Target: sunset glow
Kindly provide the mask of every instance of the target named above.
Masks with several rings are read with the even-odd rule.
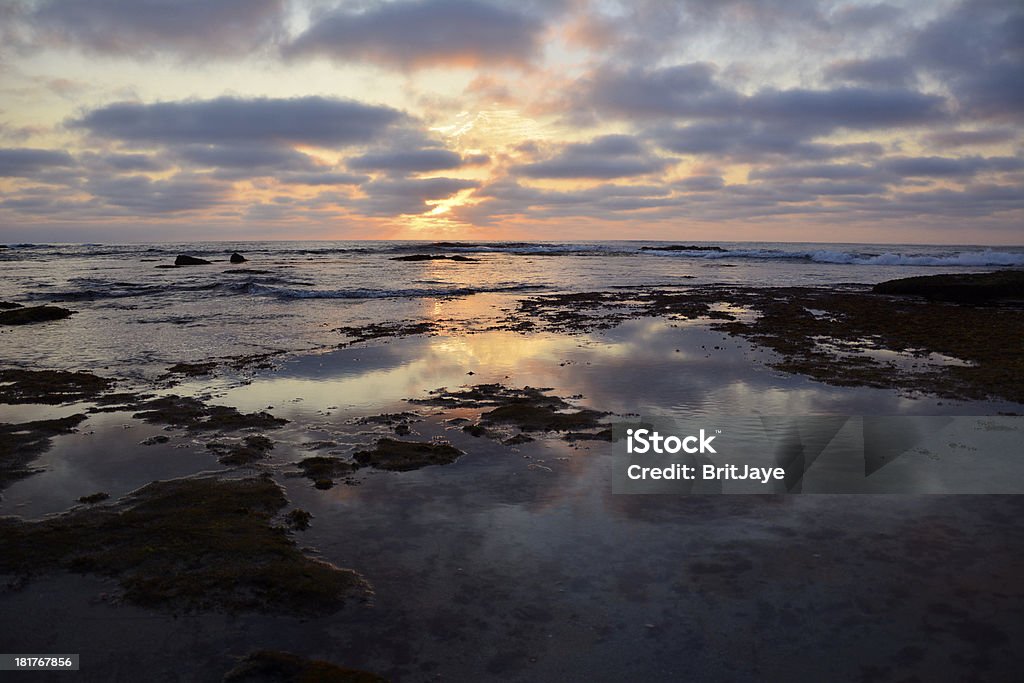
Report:
[[[727,239],[1019,244],[1024,217],[1024,161],[1021,150],[1022,13],[1017,2],[754,2],[493,2],[486,0],[406,0],[342,3],[271,0],[209,2],[28,0],[4,5],[0,53],[0,230],[6,240],[139,241],[162,239],[426,238],[543,239],[554,231],[563,239]]]

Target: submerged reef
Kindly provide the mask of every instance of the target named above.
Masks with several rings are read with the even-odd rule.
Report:
[[[429,334],[436,331],[436,324],[429,322],[424,322],[403,321],[401,322],[392,322],[376,323],[359,326],[343,326],[331,330],[340,333],[351,338],[348,342],[339,344],[339,347],[374,339],[409,336],[419,334]]]
[[[59,569],[116,577],[126,600],[138,605],[174,609],[275,612],[305,616],[329,614],[340,608],[350,598],[364,596],[369,587],[357,573],[303,555],[285,530],[272,524],[272,519],[287,503],[283,490],[269,477],[238,479],[197,477],[152,483],[111,504],[76,509],[57,516],[29,522],[11,517],[0,518],[0,572],[26,576]]]
[[[408,471],[432,465],[440,465],[452,463],[465,453],[447,443],[420,442],[404,441],[387,438],[378,439],[373,449],[357,451],[353,457],[360,465],[373,467],[377,469],[396,471]]]
[[[233,407],[217,405],[209,405],[195,398],[170,395],[142,402],[135,408],[140,410],[132,416],[150,423],[183,427],[191,431],[235,430],[248,428],[267,429],[274,429],[287,424],[288,420],[275,417],[265,412],[241,413]]]
[[[0,403],[17,404],[25,404],[29,403],[53,405],[94,399],[113,384],[111,380],[86,372],[75,372],[52,370],[38,370],[8,369],[0,371]]]
[[[549,395],[551,388],[510,388],[500,384],[493,383],[473,386],[452,391],[444,388],[433,391],[428,398],[408,400],[414,403],[451,408],[490,408],[481,412],[478,423],[464,426],[462,430],[474,436],[485,436],[491,438],[503,438],[511,446],[531,439],[516,439],[493,429],[500,426],[509,426],[517,428],[522,432],[569,432],[573,437],[568,440],[599,439],[604,440],[604,436],[584,430],[594,430],[605,426],[601,421],[608,413],[584,407],[577,407],[560,397]]]

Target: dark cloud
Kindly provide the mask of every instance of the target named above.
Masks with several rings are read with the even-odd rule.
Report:
[[[133,153],[111,153],[105,154],[87,153],[82,155],[82,161],[92,167],[110,171],[129,172],[155,172],[165,170],[170,166],[165,159],[153,155]]]
[[[782,179],[805,178],[817,178],[833,180],[844,180],[864,178],[873,176],[876,170],[873,166],[849,163],[851,164],[816,164],[780,165],[751,171],[748,175],[749,179]]]
[[[876,143],[847,143],[843,144],[812,142],[806,139],[810,133],[805,127],[793,126],[783,123],[767,124],[750,120],[735,119],[716,122],[700,122],[684,126],[652,129],[651,138],[663,148],[679,154],[706,155],[731,158],[735,161],[750,162],[760,161],[767,157],[773,157],[777,163],[783,157],[793,161],[823,160],[847,157],[878,156],[884,153],[883,145]]]
[[[285,50],[286,55],[322,55],[341,60],[363,60],[405,68],[435,65],[526,63],[538,52],[543,24],[541,20],[516,8],[472,0],[400,0],[396,2],[375,2],[360,11],[340,8],[314,19],[308,30],[296,38]]]
[[[8,148],[0,150],[0,177],[30,177],[41,171],[58,167],[69,167],[74,165],[74,159],[66,151],[31,148]]]
[[[421,214],[430,208],[426,201],[446,199],[461,191],[478,187],[480,185],[477,181],[443,177],[425,179],[393,178],[374,180],[361,186],[366,197],[353,201],[353,206],[366,215],[375,216],[392,216]]]
[[[1024,34],[1024,6],[1017,0],[966,0],[928,25],[913,38],[908,53],[910,58],[944,82],[954,94],[964,116],[1021,120],[1024,115]]]
[[[224,146],[220,145],[186,145],[175,148],[173,152],[178,159],[192,166],[203,168],[226,168],[250,171],[254,173],[272,171],[312,171],[322,168],[323,164],[307,155],[290,148],[253,144]]]
[[[223,202],[229,189],[227,185],[202,176],[179,174],[165,180],[153,180],[146,176],[140,175],[92,178],[85,187],[99,202],[107,206],[123,209],[139,214],[161,214],[191,211],[207,208]]]
[[[903,177],[963,177],[972,176],[983,171],[1014,171],[1024,169],[1024,160],[1013,157],[965,157],[955,158],[931,156],[927,157],[890,157],[879,162],[878,168]]]
[[[725,186],[725,182],[722,177],[715,175],[694,175],[681,180],[676,183],[679,188],[687,192],[705,192],[719,190]]]
[[[369,176],[355,174],[332,172],[318,173],[294,173],[278,174],[277,179],[284,184],[307,185],[315,186],[324,185],[359,185],[370,180]]]
[[[613,220],[635,217],[641,212],[679,206],[680,200],[672,195],[670,188],[658,185],[632,185],[604,184],[583,190],[561,191],[526,186],[507,176],[491,183],[475,192],[473,198],[481,201],[475,204],[457,207],[453,212],[458,218],[482,225],[490,224],[502,218],[512,216],[529,216],[533,218],[551,218],[585,216]]]
[[[691,117],[716,116],[739,107],[742,99],[739,94],[720,85],[715,80],[715,67],[707,63],[693,63],[658,69],[635,68],[626,70],[609,67],[600,69],[582,81],[581,103],[602,112],[626,116],[661,117]]]
[[[902,88],[839,87],[828,89],[762,89],[749,96],[726,87],[715,80],[715,70],[708,64],[696,63],[668,68],[629,71],[601,70],[594,76],[584,80],[575,94],[578,107],[593,109],[599,115],[611,115],[632,120],[639,118],[656,119],[713,120],[711,125],[742,126],[761,129],[763,135],[783,135],[789,138],[805,138],[824,135],[840,129],[871,130],[932,123],[947,118],[946,103],[942,97]],[[698,145],[715,145],[710,141],[693,141]],[[720,123],[736,118],[737,123]]]
[[[951,130],[931,132],[924,136],[926,142],[930,147],[952,148],[975,145],[981,145],[996,144],[1004,142],[1009,142],[1017,138],[1019,132],[1010,128],[988,128],[977,130]]]
[[[274,42],[282,25],[286,6],[286,0],[47,0],[20,17],[29,33],[31,45],[70,46],[97,53],[139,55],[160,52],[176,53],[187,58],[199,56],[245,54]]]
[[[741,112],[759,119],[783,123],[788,126],[798,126],[822,133],[830,132],[838,128],[866,130],[921,124],[942,120],[947,115],[943,98],[910,90],[898,89],[876,89],[850,87],[827,90],[792,89],[784,90],[762,90],[745,101]]]
[[[555,156],[544,160],[512,167],[512,173],[531,178],[577,178],[608,179],[642,175],[663,170],[669,164],[668,160],[655,157],[647,152],[643,145],[633,137],[625,135],[605,135],[586,143],[568,144]]]
[[[389,107],[368,105],[352,100],[310,96],[290,99],[222,97],[218,99],[153,103],[118,103],[95,109],[70,122],[71,127],[84,129],[97,136],[144,144],[162,143],[167,144],[196,143],[216,145],[232,145],[242,143],[306,144],[327,147],[336,147],[369,142],[381,135],[389,126],[408,120],[404,114]]]
[[[830,80],[851,82],[877,86],[905,86],[911,84],[915,78],[915,70],[912,64],[904,57],[878,57],[863,59],[845,60],[834,62],[825,68],[825,77]]]
[[[411,149],[375,151],[347,160],[346,164],[351,170],[368,171],[380,171],[402,174],[454,169],[469,165],[484,163],[489,159],[486,155],[473,155],[466,157],[446,149],[428,148],[426,149]]]

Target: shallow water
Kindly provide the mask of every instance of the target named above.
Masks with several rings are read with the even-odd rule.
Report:
[[[260,648],[288,650],[404,680],[860,680],[878,669],[894,680],[914,674],[927,681],[970,671],[995,679],[1021,663],[1013,644],[1024,635],[1020,503],[1015,496],[630,496],[611,493],[611,445],[603,442],[568,443],[555,435],[513,448],[465,433],[457,420],[480,412],[408,403],[435,389],[496,382],[511,387],[546,387],[575,404],[615,413],[695,419],[764,415],[984,415],[1022,411],[1017,403],[952,401],[880,389],[831,386],[769,368],[773,353],[695,322],[645,318],[586,334],[521,333],[493,328],[517,299],[536,291],[583,291],[646,283],[818,284],[873,281],[929,270],[927,266],[855,264],[740,257],[723,269],[719,259],[639,254],[544,256],[477,250],[481,263],[389,263],[396,251],[299,252],[279,246],[235,245],[280,281],[266,286],[318,292],[405,290],[402,296],[373,298],[281,297],[256,288],[225,288],[223,270],[157,269],[125,259],[125,251],[62,257],[58,247],[16,262],[0,297],[23,300],[93,286],[108,294],[66,303],[80,312],[69,320],[0,333],[7,364],[72,368],[132,379],[125,386],[197,396],[245,411],[267,410],[292,422],[270,433],[276,443],[268,462],[241,472],[269,469],[294,504],[315,516],[297,541],[330,562],[362,572],[375,589],[370,605],[351,604],[329,618],[301,619],[270,615],[176,615],[115,603],[115,586],[93,576],[57,575],[34,578],[25,588],[0,590],[2,651],[81,652],[83,680],[128,679],[144,667],[155,679],[218,680],[235,657]],[[104,490],[115,499],[151,481],[223,469],[202,438],[145,424],[123,412],[90,415],[76,434],[54,437],[54,447],[35,463],[46,470],[4,490],[0,513],[34,518],[68,509],[81,496]],[[452,464],[407,472],[361,471],[353,484],[321,490],[293,473],[295,461],[314,454],[350,455],[393,429],[359,422],[361,417],[412,410],[411,439],[446,438],[467,454]],[[271,368],[219,369],[210,377],[151,383],[172,363],[283,349]],[[437,322],[439,334],[369,340],[342,348],[336,327],[396,320]],[[60,417],[84,408],[0,405],[5,421]],[[411,294],[413,288],[490,290],[524,284],[544,289],[452,296]],[[178,247],[137,247],[134,257],[168,260]],[[139,445],[154,434],[170,436],[167,444]],[[120,292],[105,282],[132,282]]]

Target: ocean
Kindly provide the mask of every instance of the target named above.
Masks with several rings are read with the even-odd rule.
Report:
[[[11,364],[71,368],[99,363],[130,375],[152,376],[169,363],[204,360],[214,348],[218,356],[275,351],[298,352],[334,346],[339,340],[335,327],[395,320],[434,320],[449,310],[479,328],[500,317],[500,307],[528,295],[649,287],[677,289],[712,284],[758,287],[827,286],[843,283],[873,284],[889,279],[946,272],[973,272],[1024,265],[1024,247],[815,244],[808,243],[536,242],[363,242],[262,242],[111,245],[91,244],[14,244],[1,251],[0,299],[25,303],[59,303],[75,310],[74,334],[40,338],[29,330],[8,331],[0,340],[4,358]],[[389,259],[416,254],[460,255],[474,261],[395,262]],[[211,260],[213,265],[167,269],[179,253]],[[232,252],[242,253],[249,261],[236,266],[226,262]],[[670,246],[700,248],[661,251]]]

